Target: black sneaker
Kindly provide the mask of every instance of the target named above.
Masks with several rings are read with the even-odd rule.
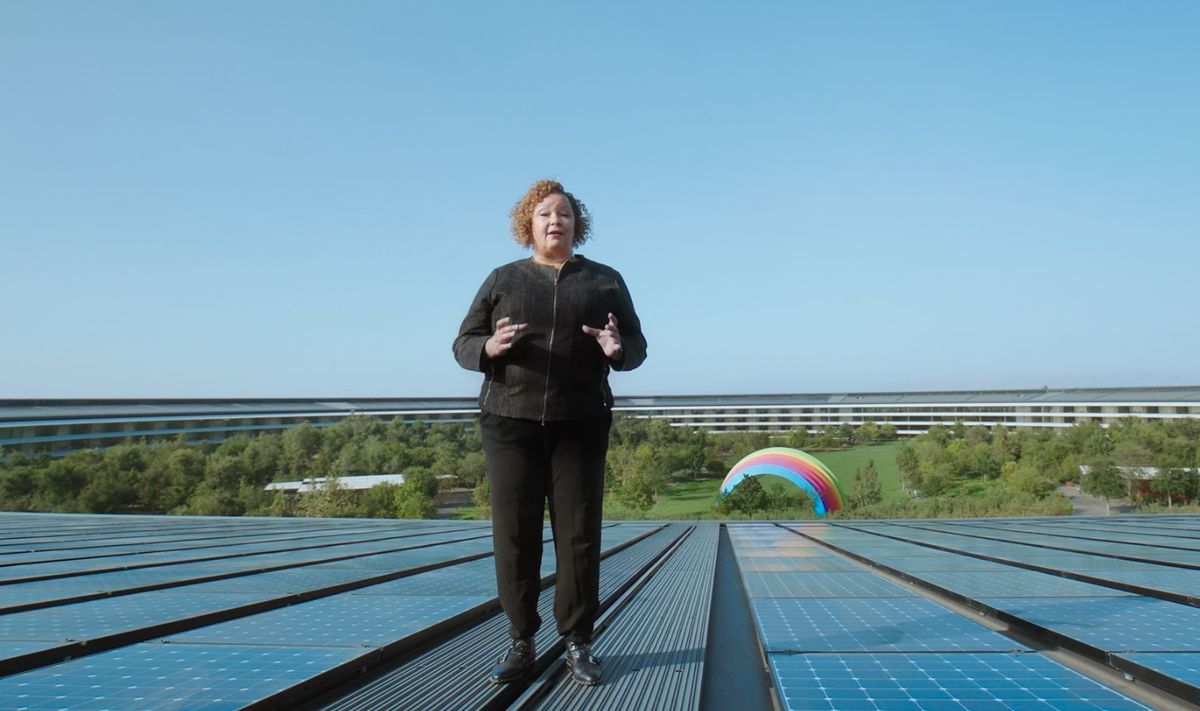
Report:
[[[591,686],[597,685],[601,681],[602,671],[599,659],[592,655],[589,644],[581,642],[567,641],[566,663],[573,679],[582,685]]]
[[[508,683],[519,679],[534,666],[536,657],[533,639],[513,639],[510,648],[491,670],[490,678],[493,683],[500,684]]]

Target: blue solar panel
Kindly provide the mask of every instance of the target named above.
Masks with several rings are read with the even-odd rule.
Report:
[[[841,711],[960,710],[981,711],[1074,710],[1121,711],[1147,708],[1139,703],[1036,654],[930,654],[910,655],[886,654],[823,655],[770,654],[769,659],[779,687],[784,707],[792,711]]]
[[[947,524],[943,526],[948,531],[960,531],[968,533],[981,533],[985,536],[998,536],[1007,537],[1009,532],[1031,536],[1038,536],[1052,540],[1061,540],[1061,545],[1070,545],[1070,540],[1098,540],[1107,539],[1112,543],[1142,543],[1150,545],[1173,545],[1200,551],[1200,543],[1193,540],[1174,538],[1133,526],[1123,526],[1116,528],[1108,528],[1100,526],[1035,525],[1037,524],[1019,525],[987,524],[983,525]]]
[[[1034,623],[1054,630],[1106,651],[1200,651],[1200,608],[1142,596],[1073,598],[982,598],[986,603]]]
[[[1192,596],[1200,596],[1200,571],[1173,569],[1161,569],[1157,570],[1114,571],[1102,576],[1108,579],[1145,587],[1158,590]]]
[[[490,552],[492,547],[492,540],[488,537],[471,541],[466,541],[389,553],[384,553],[338,561],[328,564],[335,567],[351,568],[384,572],[402,570],[423,565],[442,562],[459,557]]]
[[[971,571],[966,572],[928,571],[920,573],[921,579],[968,597],[977,598],[986,596],[1007,597],[1067,597],[1124,596],[1130,594],[1119,590],[1077,581],[1044,573],[1009,568],[1008,570],[983,572]]]
[[[912,573],[931,572],[935,571],[956,572],[976,571],[981,572],[991,572],[1012,568],[1001,564],[947,553],[937,556],[901,556],[878,558],[866,552],[856,551],[895,569]],[[850,546],[846,548],[852,550]]]
[[[1145,544],[1135,548],[1143,548],[1147,546],[1170,546],[1200,552],[1200,541],[1144,533],[1133,527],[1115,530],[1098,527],[1093,528],[1060,526],[1056,527],[1011,526],[1003,528],[1017,533],[1041,537],[1046,540],[1061,540],[1061,545],[1072,545],[1071,541],[1092,540],[1104,540],[1108,542],[1120,542]],[[978,531],[987,535],[1006,535],[1005,531],[993,527]]]
[[[365,649],[318,647],[237,647],[210,645],[169,645],[143,643],[0,679],[0,708],[15,710],[73,709],[83,711],[149,709],[238,709],[367,653]]]
[[[842,573],[838,572],[805,573],[789,572],[745,572],[743,579],[747,595],[752,598],[853,598],[912,597],[916,594],[909,589],[869,572]]]
[[[379,646],[393,642],[487,601],[489,596],[384,596],[348,594],[315,600],[173,635],[168,640],[177,643],[248,644],[285,644],[335,646]]]
[[[231,555],[232,551],[204,551],[160,553],[135,556],[123,556],[91,559],[84,561],[65,561],[9,568],[6,573],[0,573],[1,579],[18,579],[32,576],[67,572],[96,571],[125,566],[158,564],[171,566],[194,560],[193,564],[199,564],[215,562],[235,568],[254,568],[283,563],[301,563],[351,555],[361,555],[436,542],[436,538],[418,538],[314,548],[309,550],[262,552],[253,555],[220,560],[220,556]],[[483,542],[483,550],[490,550],[490,536],[475,539]],[[206,558],[219,557],[216,561],[195,559]]]
[[[172,542],[149,538],[140,543],[105,546],[91,546],[92,541],[84,541],[79,545],[64,545],[54,548],[39,547],[35,552],[9,552],[0,557],[0,566],[23,565],[72,557],[78,561],[102,558],[123,557],[140,560],[152,554],[168,552],[193,557],[210,552],[215,555],[232,554],[269,550],[285,550],[280,543],[285,542],[295,545],[331,544],[384,535],[399,535],[394,533],[352,528],[346,531],[307,531],[293,535],[285,531],[264,532],[257,536],[229,538],[217,537],[193,538]]]
[[[433,570],[356,590],[353,594],[372,595],[439,595],[451,593],[455,595],[481,595],[494,598],[497,594],[494,559],[488,558]],[[544,564],[549,565],[551,573],[554,568],[553,556],[545,556],[550,560],[543,560]]]
[[[271,594],[216,594],[200,595],[166,592],[151,592],[11,614],[0,617],[0,640],[42,640],[58,642],[69,640],[86,640],[178,619],[219,611],[270,598]]]
[[[928,652],[975,651],[1008,651],[1027,648],[1020,644],[923,598],[886,598],[865,600],[793,599],[762,598],[752,600],[753,613],[758,622],[765,648],[769,651],[826,652],[898,651]]]
[[[109,592],[139,586],[150,585],[177,580],[181,577],[178,571],[150,569],[71,577],[0,586],[0,608],[36,601],[49,601],[82,595]]]
[[[227,579],[186,585],[175,590],[196,593],[221,592],[262,592],[280,596],[321,589],[370,577],[371,573],[367,571],[342,568],[332,568],[325,564],[246,575]]]
[[[16,640],[7,640],[5,641],[0,641],[0,659],[6,659],[46,648],[53,645],[48,645],[45,641],[33,640],[26,641]]]
[[[1195,565],[1200,564],[1200,552],[1175,549],[1157,550],[1153,547],[1133,545],[1120,542],[1096,540],[1087,540],[1079,538],[1065,538],[1049,533],[1026,533],[1014,530],[1010,532],[977,530],[963,532],[975,535],[1001,537],[1009,541],[1018,541],[1040,545],[1045,545],[1088,553],[1100,553],[1173,562],[1180,562]],[[979,538],[971,542],[972,549],[984,550],[988,542]],[[953,541],[952,545],[958,546],[963,539],[956,536],[945,540]]]
[[[859,572],[864,569],[845,559],[829,557],[820,558],[806,557],[772,556],[759,556],[738,554],[738,565],[743,572]]]
[[[1125,653],[1113,656],[1118,660],[1123,659],[1181,681],[1194,687],[1200,688],[1200,653],[1190,652],[1178,653]]]

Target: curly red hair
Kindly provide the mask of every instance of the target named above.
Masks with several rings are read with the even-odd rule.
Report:
[[[551,194],[561,194],[569,201],[575,216],[574,236],[572,246],[582,245],[591,234],[591,216],[583,202],[565,190],[562,184],[554,180],[544,179],[536,181],[510,211],[510,229],[514,239],[521,245],[527,248],[533,247],[532,220],[534,210],[539,203]]]

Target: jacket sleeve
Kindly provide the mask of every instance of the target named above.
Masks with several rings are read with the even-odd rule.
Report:
[[[484,345],[493,332],[492,317],[493,308],[492,293],[497,277],[497,271],[493,270],[480,287],[461,325],[452,347],[457,362],[465,369],[480,371],[485,370],[487,360],[484,350]]]
[[[611,363],[611,367],[615,370],[622,371],[633,370],[642,364],[646,357],[647,343],[642,331],[640,321],[637,315],[628,289],[622,277],[618,273],[617,282],[620,292],[620,299],[616,316],[621,337],[622,357],[620,361]]]

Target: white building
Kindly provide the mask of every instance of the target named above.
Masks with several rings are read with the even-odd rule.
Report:
[[[1200,418],[1200,385],[1141,388],[802,394],[761,394],[617,397],[614,410],[626,416],[666,419],[674,426],[703,428],[710,431],[755,431],[782,432],[801,427],[812,432],[868,422],[894,425],[901,435],[918,435],[934,425],[950,425],[960,421],[968,425],[1061,428],[1092,420],[1106,426],[1128,416],[1143,419]],[[318,427],[330,426],[351,415],[367,415],[388,420],[471,423],[478,413],[475,398],[368,398],[362,399],[128,400],[0,400],[0,447],[10,451],[65,453],[78,449],[109,446],[120,442],[183,437],[190,441],[219,441],[233,435],[278,431],[306,422]]]

